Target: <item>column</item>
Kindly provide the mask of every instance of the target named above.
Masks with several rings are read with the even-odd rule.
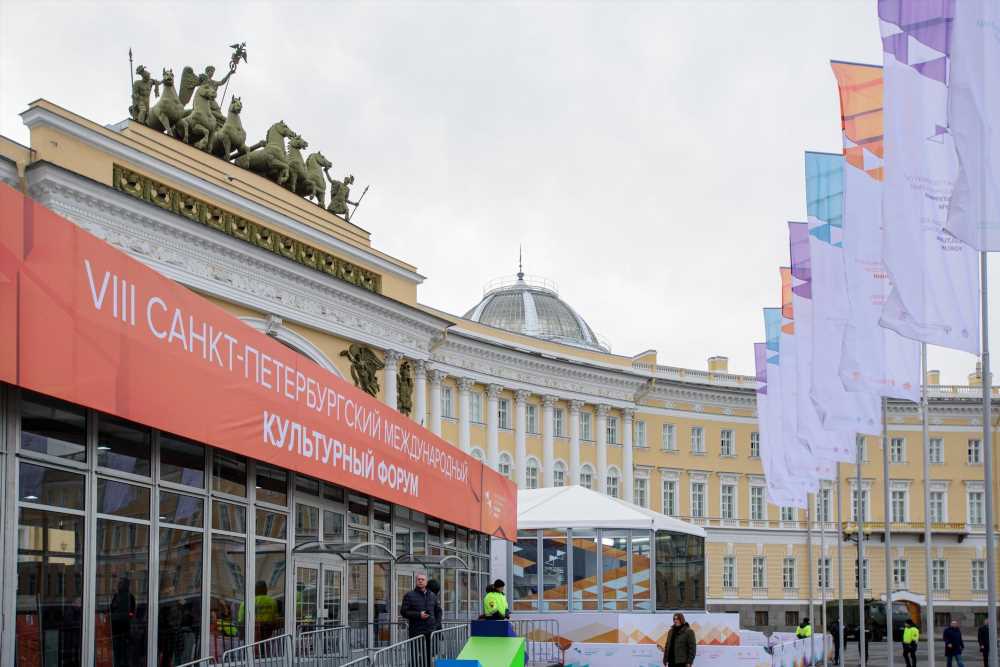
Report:
[[[422,360],[415,360],[412,365],[414,374],[414,392],[415,396],[414,401],[412,418],[420,425],[425,425],[427,413],[426,404],[427,387],[426,384],[426,375],[427,369],[426,362]]]
[[[386,350],[384,354],[384,387],[383,392],[384,402],[394,410],[398,409],[398,398],[397,375],[398,364],[401,358],[401,354],[392,350]]]
[[[441,432],[441,407],[442,381],[445,375],[441,370],[434,369],[429,371],[430,381],[430,420],[429,429],[436,435],[440,436]]]
[[[516,394],[515,415],[515,468],[516,472],[515,480],[519,488],[526,488],[526,466],[527,462],[526,445],[526,414],[527,400],[530,394],[527,390],[518,390]]]
[[[501,387],[495,384],[490,384],[487,388],[487,454],[486,459],[489,466],[494,469],[498,469],[499,459],[499,435],[498,412],[498,399]]]
[[[471,401],[471,397],[470,393],[474,382],[468,378],[461,378],[458,380],[459,396],[459,446],[462,451],[467,453],[471,452],[470,431]]]
[[[554,484],[554,405],[557,399],[553,396],[549,395],[544,397],[543,402],[543,486],[550,489]]]
[[[623,461],[624,499],[628,502],[634,502],[634,476],[633,453],[633,425],[635,409],[624,409],[624,444]]]
[[[609,405],[597,405],[596,435],[597,445],[597,490],[602,493],[607,494],[607,475],[608,471],[607,458],[607,417],[609,410]]]
[[[580,415],[581,409],[584,405],[582,401],[572,400],[569,404],[570,461],[569,464],[569,480],[568,485],[580,485]]]

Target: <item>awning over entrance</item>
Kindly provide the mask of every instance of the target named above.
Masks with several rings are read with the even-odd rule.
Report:
[[[352,545],[338,544],[313,541],[296,546],[293,550],[293,554],[324,555],[334,555],[339,556],[346,561],[395,561],[394,554],[387,548],[380,544],[369,542]]]

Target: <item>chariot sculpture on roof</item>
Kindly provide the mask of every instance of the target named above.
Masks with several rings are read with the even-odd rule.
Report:
[[[140,78],[132,80],[130,115],[132,120],[169,135],[196,148],[256,173],[348,220],[360,202],[348,199],[349,187],[355,178],[349,175],[338,180],[329,175],[333,165],[320,151],[303,155],[309,143],[282,121],[271,124],[264,139],[248,147],[241,117],[244,101],[234,93],[224,114],[222,109],[230,83],[240,64],[248,62],[246,42],[230,44],[232,50],[225,75],[217,79],[215,66],[207,65],[200,74],[191,66],[183,66],[178,82],[171,68],[163,68],[161,80],[154,79],[144,65],[135,69]],[[151,92],[159,101],[150,106]],[[327,185],[331,187],[327,202]]]

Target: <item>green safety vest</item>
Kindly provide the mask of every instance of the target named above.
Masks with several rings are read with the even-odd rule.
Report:
[[[255,608],[255,619],[256,623],[272,623],[276,621],[278,617],[278,606],[276,601],[270,595],[259,595],[254,598]],[[238,614],[238,620],[242,624],[245,617],[245,605],[241,603]]]
[[[506,616],[508,609],[508,604],[506,598],[503,593],[495,592],[486,593],[483,603],[484,613],[487,617],[499,612],[500,616]]]
[[[903,630],[902,641],[905,644],[916,643],[919,639],[919,632],[918,627],[912,626]]]
[[[796,637],[800,639],[809,638],[812,634],[812,629],[810,624],[805,626],[801,626],[796,629]]]

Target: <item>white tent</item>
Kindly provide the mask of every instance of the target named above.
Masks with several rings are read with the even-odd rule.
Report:
[[[664,530],[705,537],[706,533],[701,527],[675,519],[643,507],[578,486],[567,486],[540,489],[518,490],[518,530],[553,528],[610,528]]]

